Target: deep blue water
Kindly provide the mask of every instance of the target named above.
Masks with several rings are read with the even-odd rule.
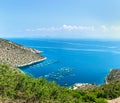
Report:
[[[85,40],[69,40],[45,39],[9,39],[17,43],[43,51],[42,55],[43,55],[48,58],[44,62],[22,68],[20,69],[23,71],[28,74],[32,74],[33,76],[37,78],[40,77],[44,77],[48,80],[51,81],[55,80],[58,84],[63,85],[67,83],[68,86],[72,85],[75,83],[90,83],[103,84],[104,82],[104,80],[107,75],[112,68],[120,68],[120,41],[105,41]]]

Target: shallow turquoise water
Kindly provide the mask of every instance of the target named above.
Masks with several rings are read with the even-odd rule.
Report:
[[[50,39],[9,39],[20,44],[37,49],[41,50],[43,51],[42,55],[46,56],[48,58],[44,62],[35,64],[36,65],[28,66],[20,69],[23,71],[28,74],[32,74],[33,76],[37,78],[40,77],[44,77],[48,80],[51,81],[55,80],[58,84],[62,85],[66,84],[69,86],[74,84],[75,83],[93,83],[100,84],[104,83],[104,79],[112,68],[119,68],[120,66],[120,42],[118,41],[104,41],[84,40],[68,40],[62,39],[64,40]]]

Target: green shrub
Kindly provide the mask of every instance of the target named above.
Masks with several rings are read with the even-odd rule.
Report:
[[[104,99],[102,98],[108,97],[110,97],[110,94],[107,92],[106,92],[107,94],[104,94],[104,91],[108,91],[107,89],[102,90],[102,88],[99,88],[93,91],[76,91],[68,89],[64,87],[61,87],[54,82],[49,82],[46,80],[42,78],[38,78],[36,79],[31,76],[28,76],[20,72],[19,69],[9,67],[8,65],[4,64],[0,64],[0,96],[2,100],[1,101],[5,99],[14,101],[15,102],[24,102],[31,103],[35,102],[48,103],[81,103],[86,102],[91,103],[95,102],[96,103],[105,103]],[[118,96],[120,92],[116,92],[120,89],[118,89],[119,86],[115,85],[117,86],[113,88],[116,94],[118,95],[113,95],[115,93],[112,93],[112,96],[114,97]],[[105,97],[103,96],[105,95]]]

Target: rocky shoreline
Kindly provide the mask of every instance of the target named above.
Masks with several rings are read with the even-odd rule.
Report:
[[[36,61],[32,61],[32,62],[25,64],[16,66],[19,68],[20,67],[24,67],[36,64],[37,63],[41,62],[47,59],[45,56],[44,58]]]
[[[120,82],[120,69],[110,69],[110,71],[105,79],[105,84],[113,83],[118,82]],[[98,86],[94,84],[84,83],[75,83],[74,85],[70,87],[70,89],[75,90],[86,90],[93,89]]]
[[[95,84],[83,83],[77,83],[75,84],[68,89],[75,90],[90,90],[95,88],[97,86]]]
[[[41,52],[41,51],[31,48],[26,47],[19,44],[17,44],[8,40],[2,39],[0,37],[0,62],[6,63],[14,67],[21,67],[31,65],[35,63],[41,62],[45,60],[46,58],[40,54]]]
[[[108,75],[105,80],[106,82],[106,84],[117,81],[120,82],[120,69],[119,68],[117,69],[111,69]]]

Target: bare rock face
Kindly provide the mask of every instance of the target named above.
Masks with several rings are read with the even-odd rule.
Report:
[[[117,69],[112,69],[106,79],[106,83],[116,82],[120,82],[120,69],[119,68]]]
[[[30,64],[41,61],[45,59],[44,57],[39,55],[40,54],[37,54],[41,52],[39,50],[31,49],[33,48],[28,48],[24,46],[14,43],[10,41],[6,40],[0,38],[0,62],[4,62],[9,64],[9,65],[17,67],[20,66],[30,65]]]

